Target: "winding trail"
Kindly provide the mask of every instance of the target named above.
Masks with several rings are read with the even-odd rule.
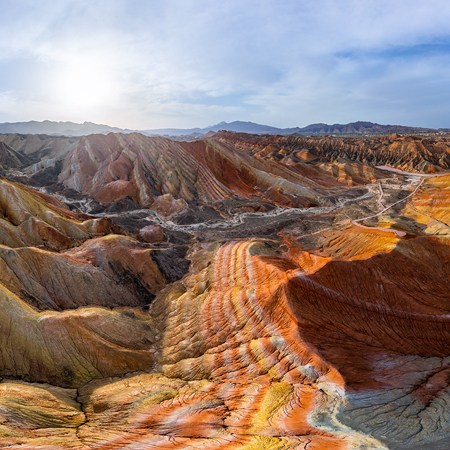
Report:
[[[205,230],[231,230],[244,225],[249,224],[253,221],[264,219],[290,220],[302,217],[330,213],[340,209],[349,203],[356,203],[372,197],[373,193],[369,191],[357,198],[341,200],[335,205],[323,207],[299,208],[277,208],[269,212],[246,212],[237,214],[228,220],[218,221],[209,221],[200,223],[181,225],[177,224],[170,220],[163,218],[159,214],[152,210],[145,210],[148,214],[147,221],[155,221],[162,227],[173,231],[190,232],[199,232]]]
[[[436,174],[413,173],[385,166],[377,166],[378,169],[404,176],[410,186],[416,184],[411,193],[405,197],[387,206],[383,202],[384,192],[380,180],[377,181],[377,188],[373,185],[367,187],[369,191],[356,198],[338,199],[336,205],[306,208],[282,208],[278,207],[268,212],[245,212],[236,214],[229,219],[219,220],[211,220],[204,222],[189,224],[178,224],[171,220],[163,217],[151,209],[143,209],[122,213],[104,213],[92,214],[96,217],[126,217],[144,213],[148,216],[144,219],[158,225],[167,230],[195,234],[205,231],[213,231],[222,232],[250,228],[265,221],[267,225],[277,222],[285,222],[300,218],[332,213],[341,209],[349,203],[357,203],[377,195],[376,201],[381,210],[376,213],[350,221],[355,224],[366,220],[378,217],[399,204],[406,201],[416,193],[426,179],[436,177],[448,175],[448,172]],[[93,208],[92,199],[70,199],[60,194],[50,193],[65,204],[70,204],[86,214],[90,214]],[[43,192],[49,194],[45,188],[37,188]]]
[[[424,182],[424,178],[421,178],[418,184],[417,184],[412,192],[403,198],[386,207],[377,213],[362,218],[356,219],[352,221],[354,223],[377,217],[383,214],[387,211],[391,209],[395,206],[403,202],[404,202],[414,195]]]

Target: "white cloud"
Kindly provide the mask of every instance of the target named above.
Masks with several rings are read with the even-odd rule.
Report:
[[[434,94],[448,87],[449,67],[445,51],[429,56],[418,45],[450,42],[450,3],[445,1],[385,0],[308,1],[286,0],[230,0],[226,2],[211,0],[169,0],[161,1],[116,0],[91,2],[86,0],[40,1],[4,1],[0,27],[0,59],[14,71],[14,60],[28,59],[36,61],[28,83],[16,86],[10,95],[15,98],[14,103],[1,101],[15,110],[10,112],[2,105],[0,120],[19,116],[24,118],[72,120],[91,120],[138,128],[166,126],[202,126],[221,120],[248,119],[283,126],[301,125],[316,121],[340,122],[359,119],[377,120],[381,122],[430,121],[427,125],[442,125],[446,108]],[[73,67],[91,72],[82,76],[85,83],[96,85],[103,79],[105,85],[113,86],[102,103],[91,109],[70,107],[63,102],[54,86],[63,84],[60,75]],[[433,103],[440,116],[419,113],[431,109]],[[421,103],[413,112],[409,106]]]

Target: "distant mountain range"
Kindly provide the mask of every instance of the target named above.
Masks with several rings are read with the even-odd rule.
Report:
[[[21,134],[39,134],[73,136],[80,136],[92,134],[104,134],[112,132],[122,132],[127,133],[135,131],[151,136],[169,136],[178,137],[182,136],[199,137],[212,132],[223,131],[239,132],[253,134],[287,135],[291,134],[308,135],[375,135],[380,134],[405,133],[450,132],[450,129],[437,129],[405,126],[399,125],[381,125],[376,123],[360,121],[346,124],[337,124],[329,125],[324,123],[312,124],[305,127],[279,128],[245,121],[223,122],[204,128],[190,128],[186,129],[172,128],[140,130],[123,129],[106,125],[89,122],[80,123],[47,121],[40,122],[36,121],[9,123],[0,123],[0,134],[16,133]]]
[[[75,136],[80,136],[92,134],[105,134],[111,132],[127,132],[131,131],[102,124],[97,124],[90,122],[79,123],[69,122],[61,122],[45,120],[41,122],[35,121],[8,123],[0,123],[0,133],[3,134],[15,133],[20,134],[41,134],[52,135]]]
[[[150,135],[165,135],[172,136],[195,135],[201,136],[210,132],[215,132],[223,130],[227,131],[248,133],[251,134],[279,134],[282,132],[288,131],[290,129],[283,129],[251,122],[237,121],[228,123],[226,122],[221,122],[215,125],[203,128],[177,129],[176,128],[158,129],[143,130],[143,133]],[[285,134],[291,134],[290,132]]]
[[[380,134],[403,133],[416,133],[437,132],[441,131],[448,132],[450,129],[437,129],[417,127],[411,127],[399,125],[381,125],[376,123],[360,121],[347,124],[337,124],[329,125],[324,123],[312,124],[302,128],[298,127],[290,128],[279,128],[250,122],[238,121],[228,123],[224,122],[205,128],[177,129],[172,128],[164,129],[144,130],[143,133],[150,135],[165,135],[172,136],[193,135],[197,135],[201,136],[210,132],[216,132],[221,130],[254,134],[272,134],[287,135],[291,134],[310,135],[326,135],[335,134],[339,135],[362,134]]]

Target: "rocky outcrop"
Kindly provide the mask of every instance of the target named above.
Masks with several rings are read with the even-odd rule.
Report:
[[[58,312],[37,312],[4,286],[0,284],[0,323],[2,331],[0,337],[0,364],[2,377],[19,378],[31,381],[45,382],[61,386],[78,386],[95,378],[113,376],[139,370],[150,370],[154,363],[154,351],[151,344],[155,341],[155,335],[147,317],[138,314],[91,307],[83,310]]]
[[[448,235],[450,222],[450,175],[446,175],[432,178],[427,178],[417,191],[414,196],[410,198],[403,211],[404,215],[412,219],[417,223],[423,226],[430,233]]]
[[[390,166],[405,170],[424,172],[436,172],[443,169],[450,170],[450,141],[448,137],[432,137],[398,136],[400,135],[361,138],[349,137],[334,137],[330,136],[318,137],[275,136],[255,136],[236,133],[229,133],[223,132],[215,135],[214,139],[221,141],[233,143],[236,147],[256,156],[269,157],[285,163],[289,161],[299,162],[303,161],[328,163],[337,162],[355,162],[368,164],[373,167],[378,166]]]
[[[40,310],[50,309],[55,310],[73,309],[82,306],[94,305],[107,307],[128,306],[144,306],[149,304],[156,293],[164,286],[165,280],[152,256],[152,250],[141,246],[136,241],[120,236],[111,235],[106,237],[88,241],[80,247],[66,253],[57,253],[33,247],[23,247],[15,249],[0,247],[0,282],[31,305]]]
[[[20,153],[16,151],[5,143],[0,141],[0,170],[3,174],[7,169],[17,169],[26,166],[29,161],[27,157]]]
[[[60,202],[53,197],[29,188],[21,184],[11,182],[5,179],[0,179],[0,244],[11,247],[34,246],[41,246],[55,250],[65,249],[90,237],[107,233],[110,229],[110,221],[105,218],[94,218],[78,213],[71,212]]]

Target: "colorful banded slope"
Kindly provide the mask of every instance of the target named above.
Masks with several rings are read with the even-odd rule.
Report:
[[[4,177],[0,182],[0,449],[184,449],[445,449],[450,439],[450,275],[449,208],[450,176],[445,174],[449,140],[441,136],[432,142],[400,137],[370,140],[252,136],[222,133],[198,142],[178,142],[132,134],[71,138],[1,137],[0,160]],[[418,147],[413,159],[407,162],[403,145]],[[435,171],[432,177],[419,170]],[[408,174],[391,168],[412,170]],[[40,192],[21,182],[37,186]]]

